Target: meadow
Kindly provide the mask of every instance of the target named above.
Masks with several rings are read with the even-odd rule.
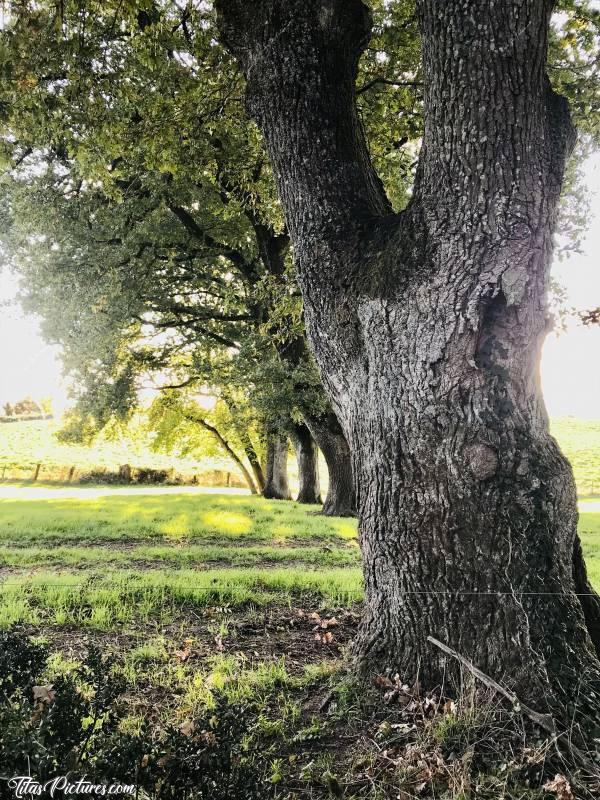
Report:
[[[155,470],[168,470],[187,475],[210,472],[216,470],[237,473],[234,465],[224,458],[208,457],[196,458],[157,452],[151,448],[151,439],[141,420],[134,420],[127,435],[116,435],[112,438],[105,435],[97,438],[92,446],[62,442],[56,436],[62,425],[59,420],[35,420],[0,424],[0,478],[7,480],[30,480],[40,465],[37,481],[64,482],[72,469],[71,479],[76,481],[85,473],[105,470],[116,471],[124,464]]]
[[[148,742],[165,742],[174,730],[185,756],[194,724],[202,737],[225,705],[252,719],[247,735],[259,772],[274,797],[332,797],[329,784],[337,774],[357,791],[347,797],[368,797],[373,774],[386,775],[391,763],[382,751],[382,725],[393,742],[408,731],[439,762],[439,752],[463,751],[470,736],[481,738],[481,728],[470,710],[467,719],[436,712],[430,719],[422,716],[429,700],[418,698],[418,724],[404,710],[366,711],[362,697],[343,674],[361,613],[362,585],[356,520],[320,516],[318,507],[254,497],[242,492],[178,488],[45,486],[26,483],[16,486],[0,485],[0,632],[15,632],[47,647],[49,656],[37,681],[43,687],[61,687],[72,675],[91,674],[86,660],[94,646],[104,657],[111,676],[124,682],[118,701],[118,735],[149,751]],[[576,455],[576,475],[590,481],[598,470],[597,428],[566,421],[560,433]],[[600,591],[600,500],[582,496],[579,527],[592,583]],[[510,773],[491,779],[488,798],[500,797]],[[418,797],[413,788],[421,785],[418,770],[402,779],[412,794],[388,796]],[[99,729],[89,741],[102,750],[107,734]],[[162,751],[152,757],[161,776],[166,768]],[[529,757],[526,753],[513,769],[520,777]],[[359,750],[370,768],[355,766]],[[293,786],[292,794],[278,794],[278,786]],[[546,798],[523,790],[518,798]],[[90,697],[101,690],[84,684]]]

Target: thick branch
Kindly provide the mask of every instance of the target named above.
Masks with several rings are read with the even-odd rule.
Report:
[[[545,73],[549,23],[553,2],[549,0],[523,0],[491,3],[487,0],[475,0],[466,14],[463,1],[418,0],[417,6],[423,44],[425,130],[415,193],[429,214],[433,212],[451,234],[459,230],[500,238],[523,240],[534,228],[545,223],[559,193],[565,156],[573,137],[567,107],[552,94]],[[554,174],[559,178],[542,189],[539,178]]]
[[[251,475],[241,459],[234,450],[218,429],[210,424],[203,418],[192,416],[188,416],[189,421],[196,423],[200,425],[213,435],[223,449],[227,454],[237,465],[241,471],[248,486],[252,494],[256,494],[257,490]]]
[[[190,213],[183,207],[170,203],[168,206],[169,210],[173,213],[191,235],[202,243],[230,260],[240,271],[244,272],[248,270],[249,265],[242,253],[236,249],[217,241],[205,231],[201,227]]]
[[[369,160],[363,131],[355,106],[355,81],[358,59],[371,31],[368,8],[359,0],[263,0],[250,4],[242,0],[220,0],[217,4],[219,24],[224,40],[242,64],[248,83],[248,108],[263,130],[291,235],[295,244],[302,238],[319,233],[319,239],[338,238],[340,230],[354,227],[358,222],[388,214],[392,210]]]

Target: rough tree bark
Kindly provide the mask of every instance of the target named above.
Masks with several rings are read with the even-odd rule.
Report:
[[[259,457],[246,429],[239,432],[241,442],[245,453],[252,470],[255,483],[259,493],[263,493],[265,486],[265,478]]]
[[[405,212],[394,214],[370,162],[355,103],[356,65],[370,34],[369,10],[358,0],[216,0],[223,39],[237,57],[247,77],[247,107],[263,131],[291,236],[304,301],[308,336],[328,392],[352,451],[365,577],[365,613],[357,645],[357,663],[363,672],[391,669],[430,686],[449,678],[454,667],[426,641],[431,634],[540,709],[550,707],[564,719],[575,698],[600,677],[600,666],[575,583],[577,506],[572,471],[550,434],[538,376],[540,349],[548,327],[546,299],[553,233],[566,156],[575,140],[566,102],[551,91],[545,69],[551,0],[416,0],[423,42],[425,128],[413,198]]]
[[[299,489],[297,502],[304,504],[318,504],[322,503],[320,488],[318,461],[318,449],[315,441],[310,431],[306,425],[298,423],[290,426],[289,433],[294,446],[298,465],[299,477]]]
[[[339,422],[333,411],[318,416],[311,414],[305,414],[305,422],[319,448],[323,454],[327,465],[329,481],[328,492],[323,505],[322,514],[328,516],[356,516],[356,498],[354,485],[350,450]]]
[[[267,436],[267,446],[265,486],[262,493],[265,498],[286,500],[291,499],[288,481],[288,439],[286,435],[278,432],[269,432]]]

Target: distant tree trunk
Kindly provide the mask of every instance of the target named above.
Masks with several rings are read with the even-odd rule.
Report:
[[[267,454],[265,487],[263,491],[263,497],[270,499],[278,499],[287,500],[291,499],[288,481],[287,463],[288,459],[288,441],[287,436],[278,432],[270,432],[267,437]]]
[[[322,502],[320,490],[318,459],[318,447],[308,427],[303,424],[293,424],[290,428],[290,437],[294,445],[298,465],[299,477],[299,490],[297,502],[305,504],[318,504]]]
[[[243,414],[240,414],[237,404],[230,395],[223,393],[223,399],[229,408],[236,431],[253,473],[254,481],[259,493],[264,492],[265,482],[264,471],[246,425],[243,418]]]
[[[305,416],[305,421],[325,459],[327,465],[329,478],[328,492],[323,506],[322,513],[327,516],[356,516],[356,497],[353,477],[351,453],[342,429],[333,411],[329,412],[321,417]]]
[[[242,432],[240,437],[246,456],[251,467],[255,482],[259,493],[263,493],[265,486],[265,477],[258,455],[250,438],[247,432]]]
[[[460,668],[430,644],[430,635],[447,644],[487,674],[509,684],[522,701],[555,715],[563,730],[576,719],[592,730],[600,721],[600,666],[594,617],[578,595],[577,568],[577,496],[572,471],[550,434],[539,378],[540,351],[548,326],[547,296],[553,237],[566,158],[575,140],[566,102],[552,91],[545,69],[552,0],[416,0],[422,39],[425,125],[411,205],[396,215],[370,160],[357,104],[355,84],[359,59],[370,37],[370,10],[359,0],[216,0],[221,32],[246,72],[247,106],[263,132],[285,214],[304,303],[306,328],[326,389],[350,445],[357,490],[365,586],[364,616],[354,651],[360,674],[398,673],[406,684],[418,680],[427,688],[460,681]]]

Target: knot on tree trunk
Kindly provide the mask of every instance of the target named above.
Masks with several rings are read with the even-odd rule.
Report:
[[[477,442],[466,447],[464,451],[466,462],[471,473],[478,481],[483,481],[492,477],[497,472],[499,461],[498,455],[496,449],[492,446],[485,443]]]

